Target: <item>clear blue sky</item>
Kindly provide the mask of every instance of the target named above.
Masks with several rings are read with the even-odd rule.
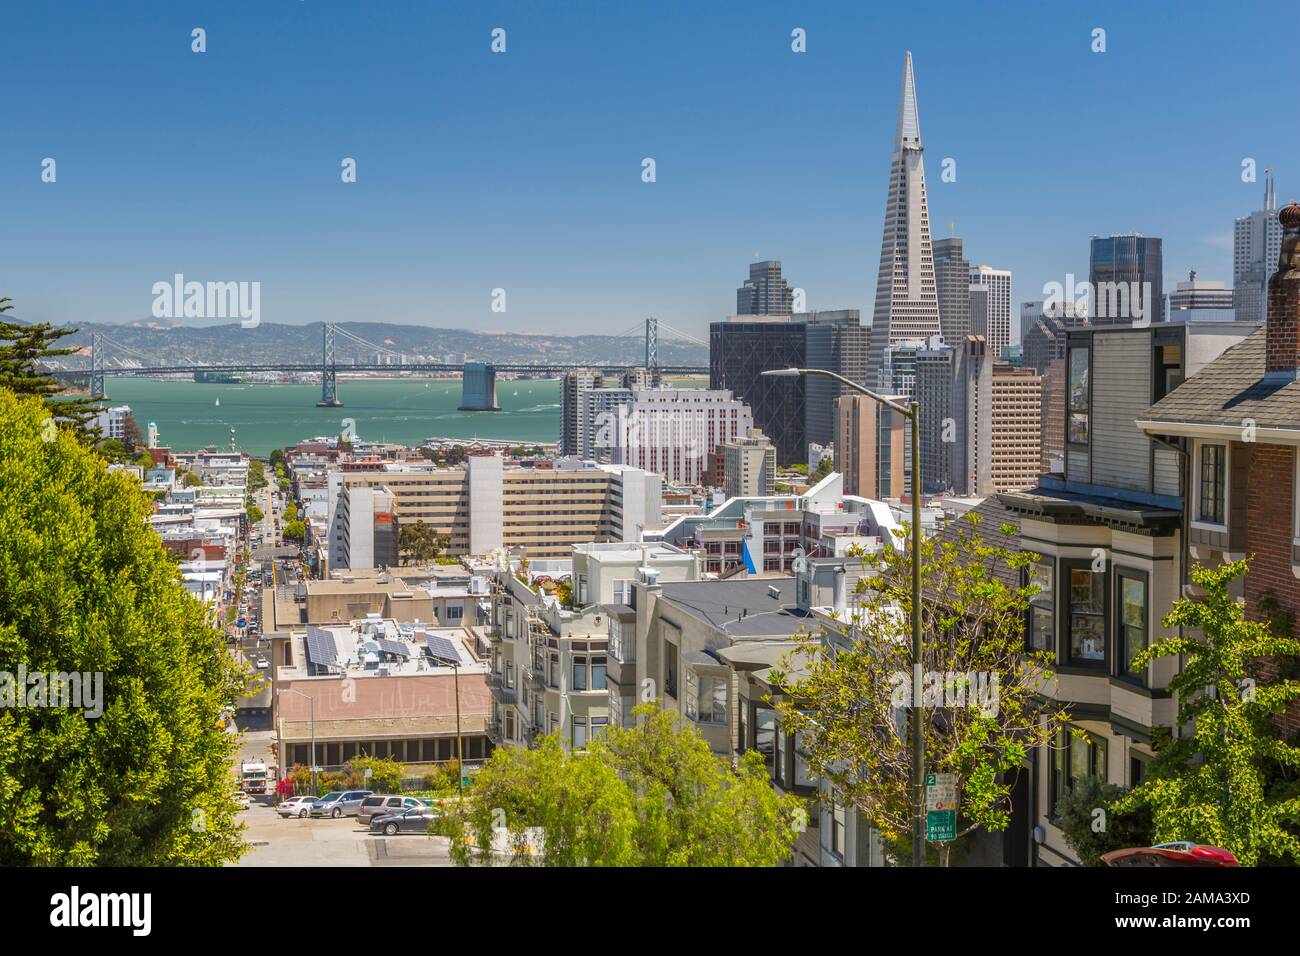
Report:
[[[903,51],[913,50],[935,236],[962,235],[971,259],[1014,271],[1014,301],[1041,297],[1042,283],[1086,274],[1089,235],[1133,231],[1164,237],[1167,289],[1189,269],[1231,283],[1231,220],[1260,206],[1263,186],[1240,181],[1243,157],[1278,169],[1280,202],[1300,196],[1294,9],[1282,3],[865,3],[402,2],[398,0],[266,0],[229,2],[10,3],[0,15],[5,54],[0,99],[0,288],[29,320],[148,320],[152,284],[182,271],[188,279],[262,282],[262,321],[368,320],[555,333],[621,331],[650,313],[697,336],[734,309],[734,293],[754,256],[780,259],[813,308],[859,307],[870,318]],[[190,52],[192,27],[207,29],[208,53]],[[357,159],[358,183],[340,183],[342,158]],[[492,28],[507,29],[507,53],[489,52]],[[790,31],[806,28],[808,53],[791,53]],[[507,289],[507,313],[489,311],[492,288]],[[40,162],[55,157],[58,183],[41,183]],[[957,182],[939,181],[942,158],[957,159]],[[656,159],[658,182],[641,182],[641,158]],[[1092,28],[1106,29],[1107,52],[1090,52]]]

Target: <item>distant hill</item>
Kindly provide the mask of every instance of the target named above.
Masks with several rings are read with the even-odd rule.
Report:
[[[293,362],[320,362],[323,340],[323,324],[289,325],[262,322],[257,328],[244,329],[237,323],[199,328],[182,326],[162,327],[162,323],[115,325],[77,322],[77,331],[59,344],[83,348],[85,353],[66,356],[62,363],[69,368],[88,367],[92,335],[98,332],[147,357],[148,361],[126,354],[147,365]],[[635,365],[644,361],[644,339],[597,335],[567,336],[529,333],[487,332],[374,322],[348,322],[335,325],[374,344],[434,362],[469,360],[502,363],[601,363]],[[659,365],[708,365],[708,348],[661,338],[658,344]],[[374,353],[339,337],[335,347],[338,362],[373,361]]]

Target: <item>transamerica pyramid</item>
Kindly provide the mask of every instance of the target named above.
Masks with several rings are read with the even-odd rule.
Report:
[[[940,333],[940,326],[920,130],[911,52],[906,52],[899,112],[891,165],[869,355],[868,387],[892,390],[895,384],[881,379],[880,373],[887,348],[905,341],[922,341]]]

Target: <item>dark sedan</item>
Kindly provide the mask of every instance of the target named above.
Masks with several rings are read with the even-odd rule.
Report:
[[[439,816],[438,810],[422,806],[408,809],[398,813],[374,817],[368,826],[372,833],[381,833],[392,836],[402,833],[412,833],[427,834],[433,821]]]

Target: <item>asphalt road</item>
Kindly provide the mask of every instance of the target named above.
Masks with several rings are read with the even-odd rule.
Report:
[[[282,819],[273,809],[272,797],[254,798],[254,804],[242,814],[246,829],[244,839],[254,846],[235,866],[337,866],[360,867],[395,866],[451,866],[447,838],[405,833],[392,837],[372,834],[354,818],[327,819],[295,818]]]

